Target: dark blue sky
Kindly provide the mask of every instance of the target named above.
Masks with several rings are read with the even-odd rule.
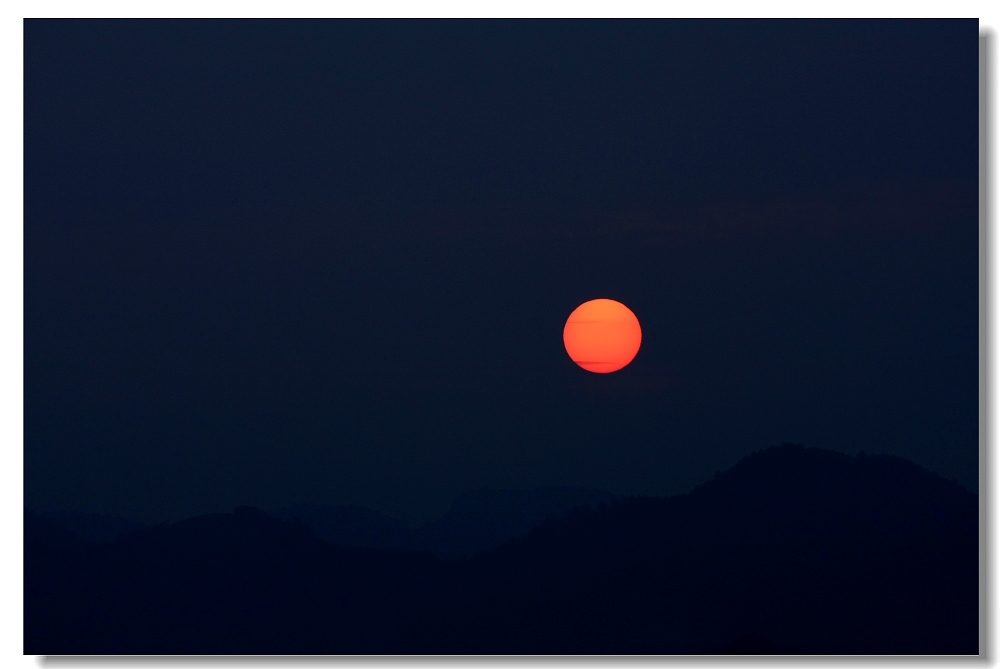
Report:
[[[84,509],[163,520],[250,503],[266,507],[306,501],[364,504],[410,518],[425,517],[470,488],[570,484],[645,495],[682,492],[751,451],[777,442],[900,455],[975,489],[978,475],[978,25],[976,21],[408,21],[34,21],[24,29],[25,503],[30,507]],[[574,367],[561,346],[562,323],[576,305],[595,296],[618,299],[634,310],[643,326],[643,346],[634,362],[620,373],[598,377]]]

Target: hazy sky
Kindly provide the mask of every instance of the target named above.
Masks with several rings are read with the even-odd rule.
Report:
[[[252,503],[265,508],[300,502],[360,503],[414,520],[438,513],[454,495],[473,488],[576,485],[644,495],[683,492],[752,451],[785,440],[844,451],[899,454],[975,490],[978,473],[978,25],[976,21],[557,21],[34,21],[24,23],[24,169],[25,500],[28,507],[78,509],[165,520]],[[594,375],[575,367],[562,348],[562,323],[579,303],[599,296],[621,300],[643,324],[643,345],[633,364],[613,375]]]

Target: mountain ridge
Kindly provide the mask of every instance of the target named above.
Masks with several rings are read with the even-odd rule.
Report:
[[[545,520],[527,533],[467,557],[445,560],[425,550],[335,546],[321,539],[305,523],[279,520],[251,507],[140,530],[98,547],[39,540],[41,518],[25,514],[25,653],[343,654],[714,654],[719,653],[976,654],[978,650],[978,496],[907,461],[782,445],[749,456],[687,494],[668,497],[619,497]]]

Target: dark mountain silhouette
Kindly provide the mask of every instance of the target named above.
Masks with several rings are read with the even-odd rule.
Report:
[[[442,517],[414,528],[404,522],[379,512],[358,506],[299,505],[268,511],[270,515],[285,520],[298,520],[310,526],[318,536],[335,545],[427,550],[442,558],[457,558],[495,547],[510,539],[523,535],[547,519],[560,516],[579,506],[591,506],[612,499],[613,495],[605,491],[557,486],[536,489],[516,490],[475,490],[459,496]]]
[[[457,498],[443,517],[423,525],[412,532],[409,547],[429,550],[439,556],[447,558],[461,557],[498,546],[508,540],[525,534],[547,519],[561,517],[576,507],[593,506],[613,499],[614,495],[604,491],[560,486],[553,486],[535,489],[515,490],[496,490],[488,489],[469,492]]]
[[[25,651],[30,654],[163,654],[190,653],[287,654],[334,652],[404,652],[420,646],[423,621],[415,612],[428,613],[430,622],[443,619],[435,613],[435,600],[448,592],[442,579],[444,563],[426,553],[331,546],[314,535],[305,524],[274,519],[257,509],[242,507],[230,514],[212,514],[132,532],[109,545],[91,546],[81,555],[79,542],[66,551],[48,538],[62,529],[30,512],[25,515]]]
[[[485,652],[501,647],[514,653],[543,647],[552,652],[612,653],[625,644],[631,652],[725,652],[747,638],[795,653],[977,653],[978,587],[977,497],[958,486],[903,460],[886,456],[854,457],[787,444],[754,454],[689,494],[665,499],[636,498],[620,500],[595,510],[579,510],[560,523],[548,523],[489,554],[474,566],[481,575],[472,579],[494,588],[481,595],[495,602],[493,612],[521,611],[520,616],[486,614],[483,620],[468,620],[469,631],[486,634],[471,644]]]
[[[440,557],[458,558],[497,546],[510,539],[523,535],[547,519],[561,516],[577,506],[592,506],[611,499],[615,496],[605,491],[564,486],[551,486],[534,489],[507,490],[487,489],[470,491],[456,498],[442,517],[414,528],[404,521],[374,510],[356,505],[303,504],[267,510],[268,515],[287,521],[298,520],[309,526],[317,536],[331,544],[341,546],[427,550]],[[93,543],[109,542],[130,531],[148,526],[140,521],[115,516],[58,510],[40,514]]]
[[[409,546],[411,542],[411,529],[406,522],[367,508],[355,505],[341,505],[335,506],[312,504],[304,504],[270,510],[266,512],[273,517],[288,521],[297,520],[306,524],[321,538],[334,545],[379,548],[400,548]]]
[[[426,551],[336,546],[320,538],[302,521],[284,521],[249,508],[133,531],[108,544],[91,545],[37,514],[25,513],[25,652],[31,654],[331,654],[520,653],[543,654],[723,653],[978,654],[978,569],[977,496],[902,459],[884,456],[854,456],[784,444],[752,455],[689,494],[666,498],[618,498],[547,520],[526,534],[466,559],[444,560]]]
[[[126,533],[146,526],[146,524],[136,520],[117,516],[93,513],[68,511],[64,510],[55,510],[41,515],[72,531],[90,542],[97,543],[109,542]]]

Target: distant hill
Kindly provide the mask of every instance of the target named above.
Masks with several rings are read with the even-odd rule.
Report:
[[[50,520],[70,530],[90,542],[99,543],[109,542],[126,533],[146,526],[146,524],[136,520],[117,516],[93,513],[67,511],[63,510],[56,510],[42,515]]]
[[[335,545],[349,546],[427,550],[442,558],[458,558],[495,547],[510,539],[523,535],[547,519],[558,517],[579,506],[592,506],[609,501],[616,496],[605,491],[564,486],[553,486],[544,488],[515,490],[486,489],[471,491],[458,497],[442,517],[415,528],[398,519],[360,506],[301,505],[270,510],[269,515],[285,520],[298,520],[310,526],[318,536]]]
[[[297,520],[309,526],[317,536],[336,546],[427,550],[443,558],[459,558],[497,546],[510,539],[523,535],[547,519],[560,516],[579,506],[593,506],[613,499],[614,495],[605,491],[564,486],[553,486],[535,489],[509,490],[488,489],[471,491],[458,497],[442,517],[415,528],[403,521],[380,512],[356,505],[303,504],[266,510],[267,514],[281,520]],[[133,530],[148,526],[136,520],[91,513],[53,511],[41,515],[93,543],[109,542]]]
[[[554,486],[542,488],[519,490],[479,490],[466,493],[455,500],[445,515],[412,531],[408,546],[417,549],[425,549],[445,558],[461,557],[498,546],[510,539],[521,536],[548,519],[557,518],[578,507],[590,507],[612,500],[615,496],[605,491],[569,487]]]
[[[331,545],[302,521],[284,521],[250,508],[134,531],[106,544],[88,544],[37,514],[25,514],[25,654],[721,654],[725,653],[882,654],[978,654],[978,498],[962,488],[904,460],[883,456],[854,456],[785,444],[753,454],[689,494],[666,498],[622,498],[578,507],[567,515],[551,517],[522,535],[462,560],[444,560],[427,551]]]
[[[306,524],[321,538],[334,545],[379,548],[400,548],[410,544],[410,526],[403,521],[364,507],[353,505],[332,506],[313,504],[305,504],[270,510],[266,513],[282,520],[297,520]]]

